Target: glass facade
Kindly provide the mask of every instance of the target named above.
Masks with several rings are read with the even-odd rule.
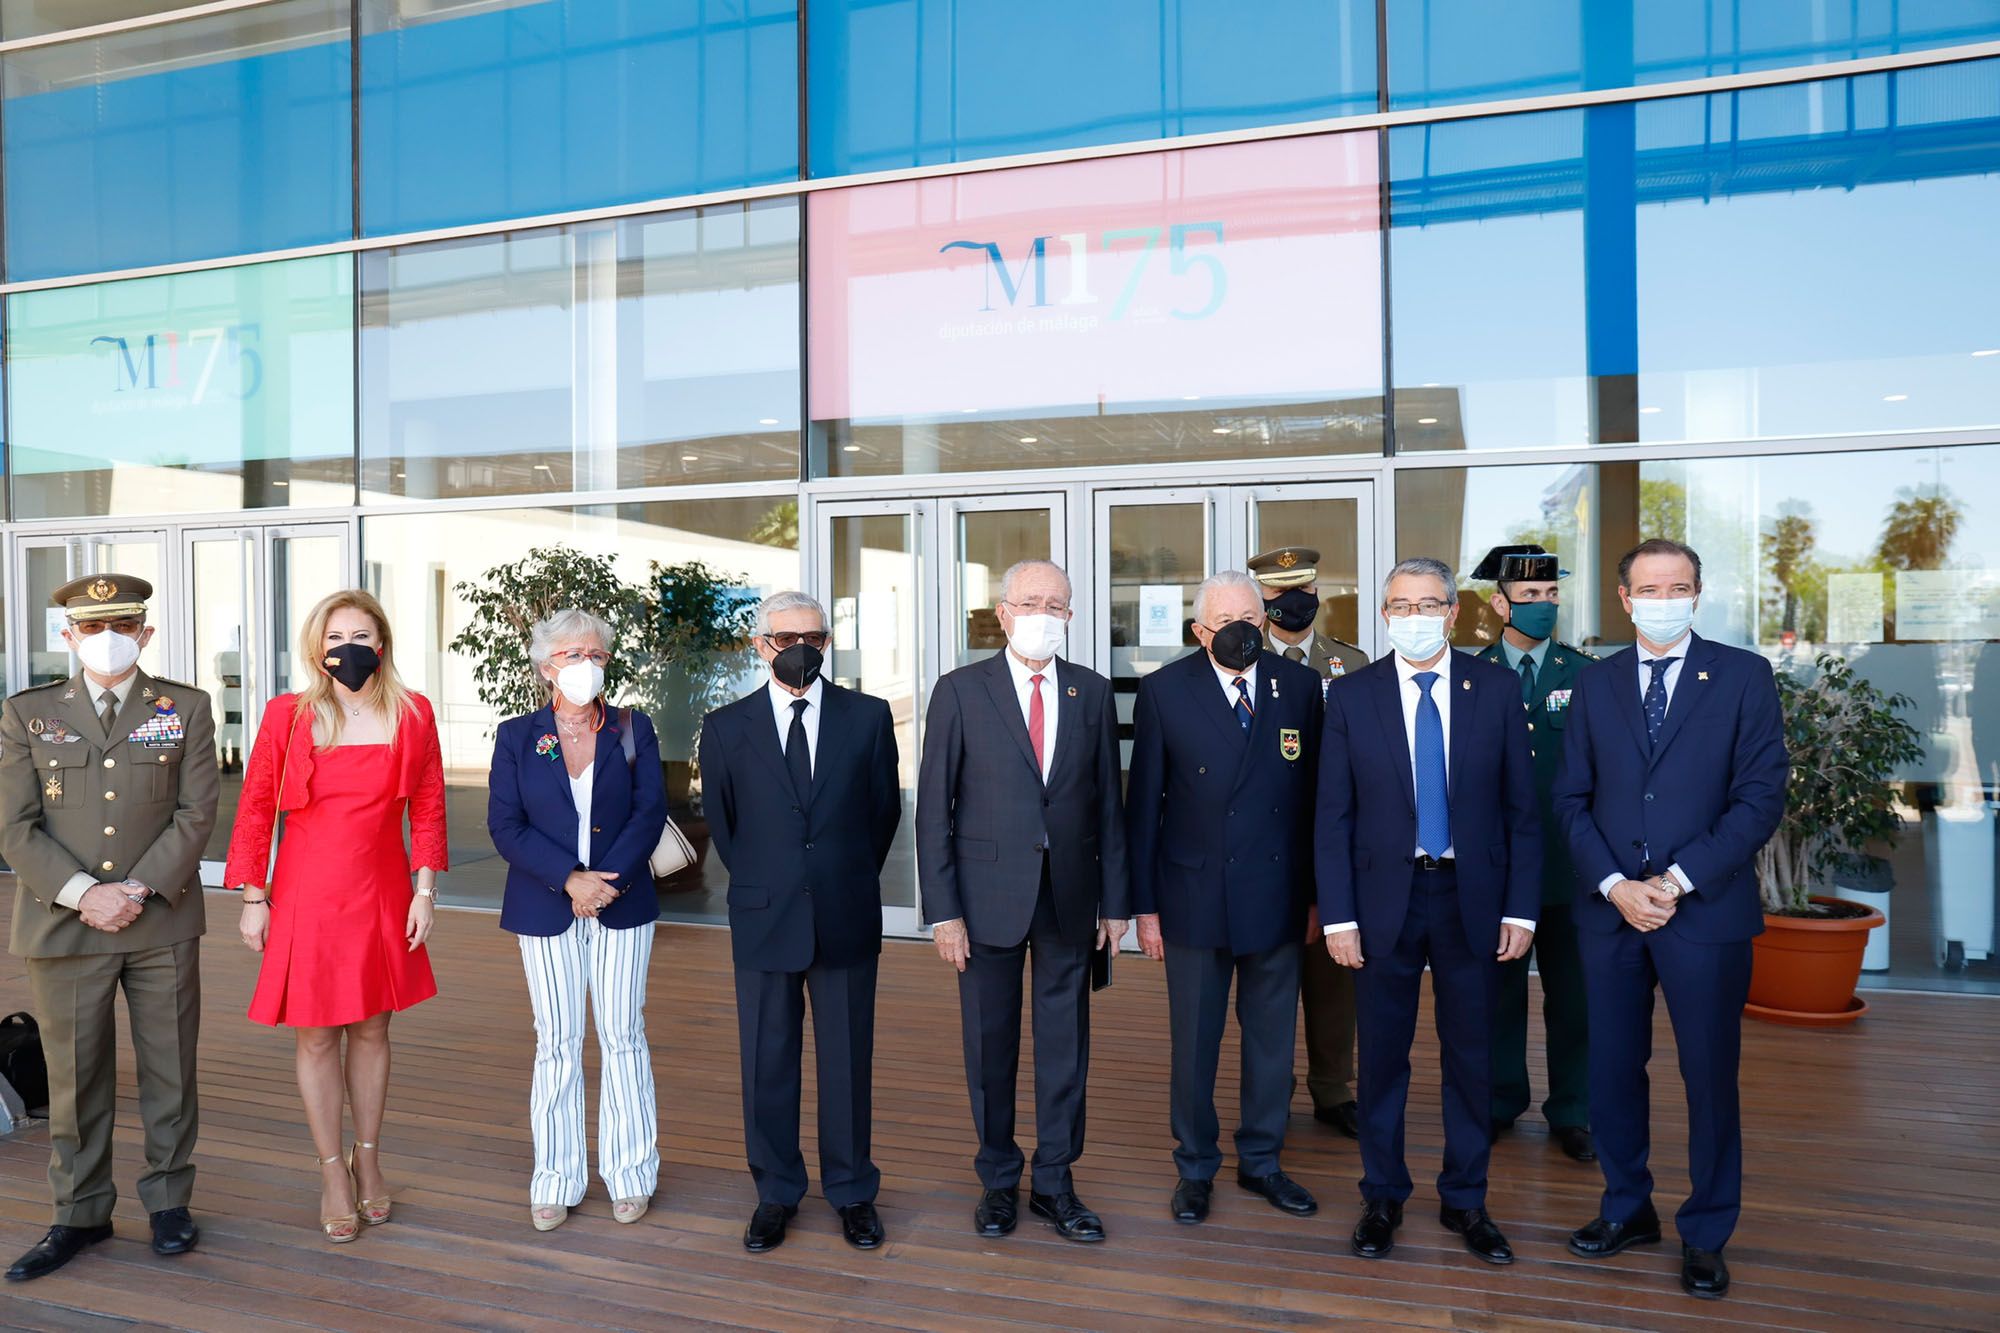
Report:
[[[1373,590],[1394,554],[1436,554],[1466,571],[1497,541],[1540,541],[1568,566],[1560,634],[1595,652],[1627,641],[1614,564],[1642,536],[1685,539],[1707,560],[1700,630],[1802,673],[1831,651],[1904,696],[1924,754],[1889,782],[1905,833],[1892,850],[1891,924],[1865,966],[1880,983],[2000,991],[2000,546],[2000,277],[1988,255],[2000,200],[2000,62],[1971,45],[2000,39],[1996,0],[1522,2],[1501,26],[1470,0],[970,6],[935,0],[275,0],[184,18],[141,0],[0,0],[0,426],[0,661],[12,690],[74,669],[44,615],[49,592],[76,574],[123,570],[155,580],[161,629],[144,664],[212,694],[227,783],[262,701],[298,682],[287,638],[302,608],[340,582],[377,589],[394,619],[403,672],[438,704],[451,786],[452,902],[492,906],[505,875],[484,833],[484,783],[495,716],[464,650],[469,584],[538,548],[603,554],[630,588],[689,564],[733,598],[802,585],[830,607],[832,673],[890,699],[909,786],[936,676],[995,649],[998,571],[1028,553],[1062,561],[1077,586],[1068,655],[1113,677],[1124,710],[1141,674],[1182,652],[1186,601],[1203,576],[1281,542],[1319,549],[1321,630],[1381,652]],[[631,698],[657,715],[675,817],[705,849],[694,740],[701,713],[760,679],[743,644],[641,666]],[[675,915],[715,920],[726,875],[710,857],[666,888]],[[883,888],[889,929],[920,930],[907,822]],[[1493,615],[1469,601],[1461,646],[1491,641]]]

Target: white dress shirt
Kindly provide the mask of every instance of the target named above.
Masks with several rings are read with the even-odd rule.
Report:
[[[1253,715],[1257,705],[1257,673],[1255,664],[1241,673],[1219,667],[1210,656],[1210,662],[1217,676],[1232,714],[1240,696],[1234,683],[1239,677],[1244,681]]]
[[[1691,640],[1691,633],[1684,633],[1682,637],[1663,652],[1655,654],[1641,644],[1635,644],[1638,686],[1643,721],[1645,695],[1653,673],[1647,664],[1656,659],[1670,662],[1663,672],[1663,687],[1670,716],[1673,698]],[[1694,893],[1694,884],[1677,861],[1669,867],[1667,873],[1678,882],[1683,892]],[[1615,872],[1606,876],[1597,887],[1600,894],[1608,899],[1612,889],[1626,877]]]
[[[824,694],[823,680],[816,676],[803,695],[795,695],[786,690],[773,679],[767,682],[767,691],[772,705],[781,753],[785,752],[794,715],[793,704],[802,697],[807,703],[802,719],[807,742],[809,773],[814,771],[812,766],[817,757],[817,741]]]
[[[594,786],[594,773],[595,763],[587,764],[581,774],[568,779],[578,818],[577,849],[577,860],[579,864],[588,867],[591,859],[591,816]]]
[[[1394,658],[1414,793],[1418,777],[1416,770],[1416,734],[1418,711],[1423,689],[1415,678],[1423,672],[1435,672],[1439,678],[1431,685],[1430,696],[1437,706],[1442,724],[1448,780],[1451,727],[1452,669],[1457,653],[1447,647],[1442,657],[1429,667],[1419,667],[1398,654]],[[1358,922],[1350,921],[1322,926],[1325,935],[1358,929]],[[1536,922],[1518,918],[1502,917],[1503,923],[1515,925],[1532,933]],[[1455,859],[1455,848],[1448,846],[1440,856]],[[1420,846],[1413,846],[1413,856],[1426,854]]]
[[[1040,671],[1029,668],[1010,650],[1003,650],[1026,725],[1034,686],[1031,678],[1038,673],[1043,677],[1040,687],[1044,717],[1041,777],[1046,784],[1052,770],[1056,742],[1060,691],[1056,671],[1056,659],[1052,658]]]
[[[58,892],[55,901],[59,905],[76,911],[85,892],[101,881],[87,871],[77,871]],[[110,687],[117,701],[117,711],[122,711],[135,687],[139,672],[135,668],[117,685]],[[89,697],[91,713],[101,713],[100,701],[104,688],[86,674],[81,677],[83,687]]]

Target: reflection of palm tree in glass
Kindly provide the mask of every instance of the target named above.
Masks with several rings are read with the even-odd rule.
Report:
[[[1943,568],[1963,517],[1963,507],[1948,488],[1940,486],[1900,488],[1887,514],[1878,547],[1881,562],[1893,570],[1930,570]]]
[[[1763,554],[1770,576],[1775,580],[1782,597],[1780,629],[1797,632],[1801,578],[1811,569],[1816,541],[1816,525],[1809,505],[1789,501],[1779,506],[1778,516],[1771,530],[1762,535]]]

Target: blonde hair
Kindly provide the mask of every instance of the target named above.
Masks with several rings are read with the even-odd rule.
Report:
[[[310,708],[314,717],[313,734],[315,746],[327,749],[340,743],[345,714],[334,698],[335,681],[323,668],[327,624],[334,612],[344,609],[358,610],[374,621],[378,636],[376,647],[382,665],[360,692],[365,707],[376,709],[389,724],[392,734],[400,718],[412,708],[412,694],[394,669],[392,633],[385,611],[375,597],[361,589],[345,589],[330,594],[314,606],[302,625],[298,647],[301,662],[310,664],[310,683],[299,693],[303,705]]]

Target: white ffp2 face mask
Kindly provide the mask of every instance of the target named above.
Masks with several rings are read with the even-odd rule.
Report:
[[[1061,650],[1066,634],[1066,622],[1053,615],[1044,614],[1014,615],[1008,635],[1009,645],[1018,656],[1031,661],[1040,661],[1052,658]]]
[[[140,647],[136,639],[109,629],[90,636],[79,636],[76,652],[85,667],[102,677],[119,677],[136,663],[140,654]]]
[[[605,677],[605,669],[592,662],[586,661],[565,666],[558,671],[555,682],[559,691],[574,707],[582,707],[597,698],[602,689]]]

